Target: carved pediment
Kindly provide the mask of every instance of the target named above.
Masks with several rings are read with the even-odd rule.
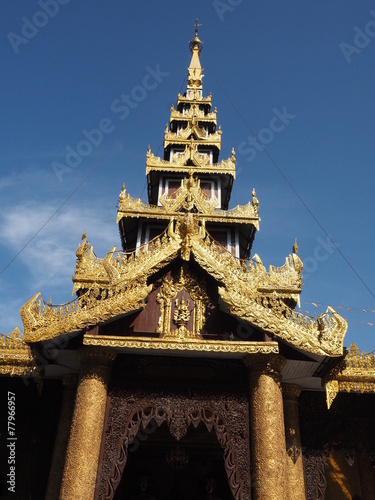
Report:
[[[187,267],[183,266],[178,273],[170,279],[164,278],[160,291],[157,296],[157,301],[160,306],[160,315],[157,330],[161,337],[166,339],[171,338],[183,340],[192,338],[197,339],[202,339],[202,331],[204,327],[205,319],[205,311],[209,301],[204,280],[199,280],[191,274]]]

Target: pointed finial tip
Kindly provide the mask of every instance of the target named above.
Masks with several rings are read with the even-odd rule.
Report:
[[[198,53],[200,53],[202,49],[203,45],[203,42],[199,39],[198,34],[198,27],[202,26],[203,25],[198,23],[198,19],[196,18],[194,26],[195,26],[195,37],[189,43],[189,47],[192,52],[195,47],[199,48],[198,49]]]
[[[298,249],[299,249],[297,242],[297,238],[296,236],[295,240],[292,250],[293,253],[296,254],[298,253]]]

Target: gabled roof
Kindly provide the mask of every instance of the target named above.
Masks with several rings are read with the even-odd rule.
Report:
[[[286,299],[297,298],[302,288],[302,262],[296,254],[290,255],[283,267],[266,270],[259,258],[251,261],[249,265],[238,259],[212,239],[205,229],[191,213],[182,213],[177,218],[172,218],[166,231],[141,249],[128,255],[112,249],[102,261],[93,254],[92,248],[85,239],[77,251],[78,259],[74,282],[80,291],[78,296],[72,303],[55,306],[46,302],[37,294],[21,308],[21,314],[24,326],[24,341],[31,343],[53,338],[63,334],[72,334],[90,326],[114,319],[142,308],[151,289],[146,280],[179,256],[186,261],[192,259],[217,281],[223,308],[236,317],[252,324],[299,349],[319,355],[340,356],[343,352],[343,341],[347,326],[346,321],[331,308],[316,321],[292,310],[285,303]]]
[[[327,404],[329,409],[339,392],[354,392],[365,393],[363,392],[375,393],[375,351],[368,353],[361,351],[353,342],[345,355],[345,358],[330,371],[325,378],[325,384]]]

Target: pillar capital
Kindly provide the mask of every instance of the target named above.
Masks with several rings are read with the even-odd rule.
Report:
[[[277,354],[256,354],[254,355],[248,355],[243,358],[243,360],[248,370],[250,376],[264,374],[272,377],[277,383],[281,383],[281,373],[286,363],[286,359],[282,356]]]
[[[105,347],[89,346],[85,346],[77,352],[81,361],[80,379],[95,379],[107,382],[110,374],[112,364],[117,354],[115,350]]]
[[[301,387],[295,384],[287,384],[283,383],[282,385],[282,389],[283,397],[284,401],[298,402],[299,397],[301,393]]]
[[[98,346],[83,346],[78,352],[80,360],[82,364],[87,364],[91,363],[100,364],[106,364],[111,365],[117,355],[116,351],[110,348]]]

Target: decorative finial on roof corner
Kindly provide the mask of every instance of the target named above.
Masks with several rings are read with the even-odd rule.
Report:
[[[297,242],[297,238],[296,236],[294,244],[292,248],[292,250],[293,254],[297,254],[298,252],[299,247],[298,246]]]
[[[82,241],[86,241],[87,240],[86,229],[84,229],[84,231],[82,235]]]

